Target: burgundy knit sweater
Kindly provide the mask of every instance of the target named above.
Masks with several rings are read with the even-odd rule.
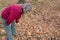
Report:
[[[15,19],[16,23],[18,23],[22,13],[22,6],[18,4],[14,4],[9,6],[3,10],[1,16],[2,14],[2,19],[3,17],[6,21],[7,25],[11,24]]]

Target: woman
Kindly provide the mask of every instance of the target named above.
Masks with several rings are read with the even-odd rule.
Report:
[[[1,16],[2,14],[2,17],[4,25],[6,32],[8,40],[13,40],[13,36],[17,35],[16,34],[15,23],[16,21],[16,25],[20,26],[19,21],[19,20],[21,16],[24,12],[29,11],[31,10],[31,6],[29,4],[25,3],[26,4],[14,4],[7,7],[3,10]]]

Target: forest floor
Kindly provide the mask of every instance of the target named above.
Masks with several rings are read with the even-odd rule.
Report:
[[[16,28],[17,34],[18,34],[16,38],[13,39],[16,40],[60,40],[60,0],[26,0],[26,2],[30,3],[32,6],[32,11],[28,12],[27,12],[21,16],[20,22],[21,26],[19,27],[15,26]],[[17,3],[17,0],[12,0],[14,1],[10,0],[9,1],[7,0],[0,0],[0,14],[4,8],[5,7],[11,4],[16,3]],[[6,32],[5,32],[3,23],[1,17],[0,20],[0,40],[6,40]]]

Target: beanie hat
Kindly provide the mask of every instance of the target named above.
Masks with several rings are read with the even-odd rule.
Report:
[[[23,12],[30,11],[32,10],[32,8],[30,4],[26,3],[22,4],[21,3],[23,10]]]

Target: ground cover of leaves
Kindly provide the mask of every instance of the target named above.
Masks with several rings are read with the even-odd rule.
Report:
[[[27,12],[21,16],[20,22],[21,26],[19,27],[16,26],[17,34],[18,34],[16,38],[13,39],[16,40],[60,40],[60,0],[26,0],[26,2],[29,2],[32,6],[32,11],[28,12]],[[0,4],[1,2],[0,7],[0,14],[1,12],[4,8],[4,7],[17,2],[17,0],[16,1],[14,0],[13,1],[11,0],[7,2],[5,1],[0,0]],[[4,26],[2,22],[0,22],[0,28],[1,26],[0,31],[0,40],[6,40],[5,37],[6,39],[6,34],[2,34],[5,33],[6,33],[3,26]],[[0,21],[2,21],[1,18]],[[5,3],[7,4],[4,4]],[[2,6],[2,4],[3,4],[3,5]]]

